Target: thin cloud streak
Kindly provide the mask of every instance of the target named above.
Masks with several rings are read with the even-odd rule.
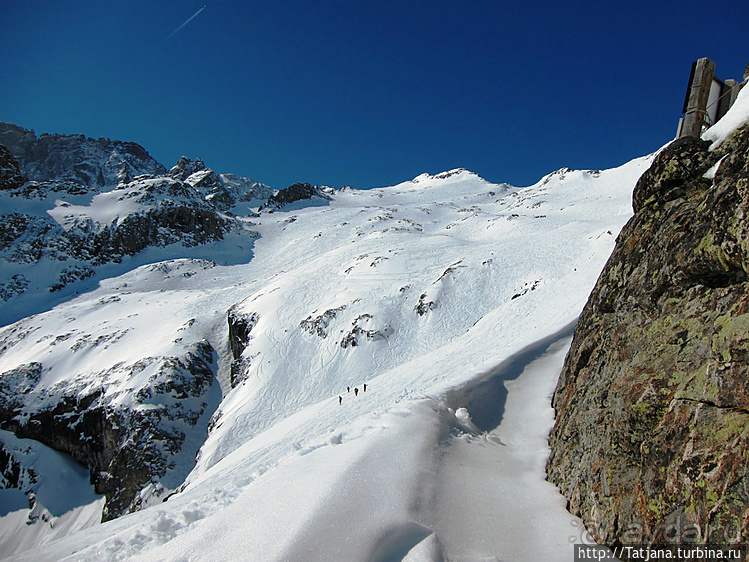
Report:
[[[162,44],[166,43],[170,39],[177,33],[187,25],[203,11],[207,7],[204,5],[194,14],[179,26],[167,37],[162,41]]]

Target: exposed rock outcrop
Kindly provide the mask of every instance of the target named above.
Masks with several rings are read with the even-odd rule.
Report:
[[[206,243],[216,247],[228,234],[234,242],[247,240],[250,245],[257,236],[246,219],[231,214],[267,200],[274,190],[244,177],[217,174],[201,161],[183,158],[168,172],[136,143],[87,138],[82,135],[41,135],[14,125],[0,124],[0,247],[0,325],[35,313],[35,299],[43,309],[85,287],[79,281],[129,270],[139,263],[131,258],[149,248],[160,248],[159,259],[183,255],[188,247],[199,257],[213,252],[199,248]],[[182,333],[168,352],[148,354],[57,379],[44,378],[55,366],[45,357],[34,356],[26,363],[7,364],[0,372],[0,428],[67,454],[87,468],[97,492],[107,496],[102,519],[109,520],[158,500],[179,487],[195,463],[195,457],[221,395],[212,348],[205,340],[181,345]],[[24,472],[10,447],[0,448],[0,486],[14,487],[26,494],[32,508],[35,486],[41,486],[32,470]],[[89,333],[69,341],[73,353],[105,349],[123,333]],[[22,320],[8,328],[0,339],[0,357],[27,335],[27,326]],[[233,337],[233,350],[241,360],[240,346],[247,343],[254,319],[249,319]],[[48,340],[50,348],[74,337],[72,332],[55,335]]]
[[[55,293],[61,298],[74,294],[79,281],[95,277],[102,265],[122,263],[124,258],[134,256],[151,247],[172,247],[181,254],[183,250],[222,241],[228,233],[253,241],[257,236],[248,220],[235,216],[252,214],[251,205],[258,206],[274,192],[271,188],[247,178],[215,173],[198,158],[194,161],[184,157],[168,172],[136,143],[87,138],[81,135],[40,135],[12,124],[0,123],[0,142],[8,142],[9,149],[0,146],[0,204],[5,210],[0,216],[0,324],[37,311],[19,304],[19,297],[34,293],[40,303],[45,293]]]
[[[316,335],[321,338],[325,339],[328,335],[330,323],[336,318],[339,313],[346,309],[346,305],[341,305],[340,307],[329,309],[317,316],[309,315],[307,318],[300,322],[300,326],[303,330],[312,335]]]
[[[351,329],[343,335],[340,346],[345,349],[351,347],[357,347],[364,341],[384,341],[393,333],[393,329],[388,325],[380,329],[368,329],[362,325],[367,326],[371,323],[373,319],[372,315],[364,313],[358,316],[351,324]]]
[[[232,212],[243,215],[254,214],[249,207],[253,205],[258,207],[274,194],[275,190],[266,185],[256,181],[231,174],[220,174],[208,168],[200,158],[193,161],[183,156],[173,168],[169,171],[168,175],[193,187],[203,198],[207,202],[220,211],[225,212]]]
[[[0,190],[12,190],[21,187],[28,180],[21,174],[19,165],[17,161],[6,147],[0,144]]]
[[[130,365],[121,364],[97,376],[98,385],[92,385],[91,380],[81,376],[80,385],[67,381],[55,386],[39,384],[44,366],[40,363],[30,363],[0,374],[0,428],[11,431],[20,438],[30,438],[70,455],[89,469],[96,492],[107,496],[102,518],[108,520],[138,509],[142,503],[158,498],[180,485],[194,464],[197,449],[207,431],[208,422],[220,398],[220,391],[214,379],[213,350],[207,342],[187,347],[183,355],[176,357],[146,357]],[[123,377],[131,381],[133,386],[128,393],[109,389],[109,381]],[[18,473],[10,459],[3,470],[12,474]]]
[[[244,352],[252,338],[251,333],[253,329],[257,324],[260,319],[259,315],[253,312],[249,313],[242,312],[238,306],[234,306],[227,312],[227,316],[229,331],[229,342],[233,360],[231,364],[230,381],[231,387],[234,388],[239,384],[246,379],[246,373],[251,363],[251,358],[244,356]]]
[[[658,542],[746,542],[749,532],[749,238],[749,128],[747,124],[711,153],[707,142],[691,138],[678,139],[662,151],[636,185],[633,197],[634,216],[619,235],[616,246],[582,314],[552,402],[558,419],[550,437],[551,453],[547,466],[548,477],[569,500],[569,509],[583,520],[597,542],[610,545]]]
[[[295,202],[307,200],[315,200],[319,203],[327,203],[330,198],[326,193],[324,189],[317,187],[305,182],[298,182],[286,188],[280,190],[276,193],[268,198],[267,202],[260,209],[272,210],[278,209]]]
[[[0,144],[4,144],[19,162],[21,171],[28,178],[39,182],[52,181],[67,181],[75,183],[86,189],[93,189],[117,185],[123,166],[131,176],[144,175],[160,175],[165,173],[165,168],[148,154],[144,148],[136,143],[99,138],[94,139],[79,135],[43,134],[37,138],[35,132],[10,123],[0,123]]]
[[[113,262],[118,263],[126,256],[133,256],[149,246],[163,247],[178,243],[184,248],[221,240],[227,231],[243,229],[206,202],[189,186],[169,178],[137,180],[107,193],[113,214],[116,205],[124,200],[136,206],[133,212],[124,207],[122,214],[107,222],[95,221],[97,204],[100,208],[104,204],[94,201],[85,206],[71,204],[58,199],[47,213],[31,214],[14,212],[0,216],[0,256],[12,264],[34,264],[46,258],[59,265],[57,279],[50,279],[49,290],[58,290],[72,281],[92,276],[92,267]],[[64,261],[86,271],[85,275],[70,275],[64,271]],[[18,193],[10,195],[21,199],[28,198]],[[73,260],[83,262],[74,265]],[[51,200],[53,194],[45,197]]]

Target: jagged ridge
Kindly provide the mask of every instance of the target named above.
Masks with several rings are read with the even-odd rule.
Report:
[[[34,132],[14,125],[0,123],[0,196],[5,211],[0,218],[0,313],[5,323],[45,308],[44,302],[56,303],[83,289],[79,282],[88,279],[95,280],[102,266],[121,263],[148,248],[175,248],[160,255],[161,259],[182,256],[185,248],[197,248],[222,241],[229,234],[250,244],[256,235],[246,219],[237,218],[236,214],[251,215],[250,206],[258,207],[276,192],[255,180],[212,171],[199,159],[193,161],[184,157],[168,172],[136,143],[87,138],[82,135],[44,135],[37,137]],[[197,258],[215,254],[206,247],[205,253],[193,252]],[[137,262],[120,268],[120,273],[137,266]],[[44,296],[59,291],[59,298],[51,300]],[[29,305],[40,301],[37,309]]]

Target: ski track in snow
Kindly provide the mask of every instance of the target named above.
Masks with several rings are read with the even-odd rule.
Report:
[[[146,266],[102,282],[97,290],[0,330],[17,343],[0,354],[0,373],[35,359],[47,365],[41,382],[50,387],[75,375],[84,384],[119,362],[172,354],[205,338],[217,352],[217,375],[223,394],[214,425],[182,490],[168,501],[59,539],[40,526],[30,529],[32,550],[15,554],[17,560],[236,560],[447,560],[466,559],[529,560],[570,558],[569,538],[581,529],[554,488],[544,481],[546,438],[554,416],[548,403],[569,341],[569,332],[631,211],[631,188],[650,162],[643,157],[614,170],[598,172],[560,171],[525,189],[493,185],[466,171],[419,178],[387,189],[337,192],[328,205],[264,214],[255,227],[260,233],[250,263],[224,267],[187,259]],[[245,381],[230,389],[226,312],[233,305],[238,312],[259,315],[243,357],[249,361]],[[490,384],[499,399],[492,413],[469,390],[479,384]],[[301,322],[333,310],[323,336],[302,329]],[[108,381],[107,393],[132,388],[133,381],[115,377]],[[358,345],[342,346],[347,335]],[[502,421],[490,428],[482,419]]]

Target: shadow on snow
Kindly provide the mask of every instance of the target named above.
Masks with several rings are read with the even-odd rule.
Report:
[[[476,427],[482,432],[490,432],[499,426],[503,418],[508,392],[504,381],[514,380],[522,373],[527,366],[544,355],[554,343],[573,335],[577,319],[557,332],[527,346],[508,358],[484,375],[460,387],[453,389],[446,394],[446,399],[448,407],[455,409],[463,407],[467,408]]]

